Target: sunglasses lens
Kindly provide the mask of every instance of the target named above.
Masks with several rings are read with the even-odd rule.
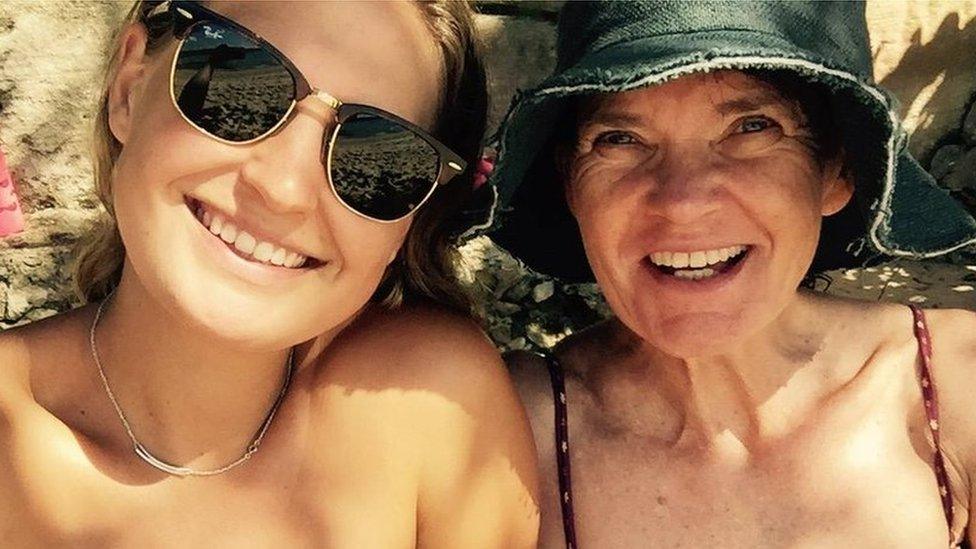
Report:
[[[331,150],[331,176],[336,193],[348,206],[362,214],[375,219],[394,220],[405,216],[417,208],[429,194],[436,182],[440,165],[439,156],[435,148],[412,130],[395,121],[374,114],[357,113],[344,121],[340,126]]]
[[[271,130],[285,118],[295,96],[295,83],[291,74],[279,60],[260,44],[229,26],[214,21],[196,24],[187,35],[176,57],[173,79],[173,95],[179,109],[188,120],[208,133],[227,141],[242,142],[257,138]]]

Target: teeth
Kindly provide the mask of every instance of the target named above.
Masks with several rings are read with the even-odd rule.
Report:
[[[264,262],[268,262],[271,258],[274,252],[274,247],[272,244],[265,242],[260,242],[254,249],[254,257],[260,261]]]
[[[238,230],[233,224],[229,222],[225,222],[222,227],[219,235],[222,240],[229,244],[233,244],[238,236]]]
[[[245,231],[241,231],[238,235],[234,243],[234,247],[238,250],[246,254],[249,254],[253,253],[257,244],[256,239],[251,235]]]
[[[283,248],[279,247],[272,256],[270,260],[272,264],[280,266],[284,265],[284,261],[288,252]]]
[[[685,269],[689,267],[696,269],[700,269],[704,267],[726,261],[739,255],[746,250],[746,246],[739,245],[718,249],[689,252],[655,252],[650,254],[650,259],[655,265],[680,269]]]
[[[306,256],[271,243],[257,240],[254,236],[245,231],[238,228],[231,222],[220,215],[222,214],[209,212],[201,205],[195,213],[198,220],[213,234],[220,237],[223,241],[232,246],[241,254],[249,255],[256,261],[290,268],[294,268],[306,263]]]
[[[685,279],[696,280],[710,277],[716,274],[715,270],[708,268],[703,269],[689,270],[680,270],[675,272],[674,276]]]

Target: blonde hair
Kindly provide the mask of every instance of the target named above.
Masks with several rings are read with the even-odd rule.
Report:
[[[397,257],[385,273],[372,301],[391,308],[411,299],[431,300],[454,309],[471,312],[471,301],[456,279],[455,266],[458,259],[454,239],[461,229],[457,226],[461,208],[471,196],[473,170],[481,151],[481,141],[486,122],[488,101],[486,81],[478,44],[474,36],[472,11],[468,3],[454,0],[418,0],[418,4],[430,31],[440,47],[444,61],[444,85],[438,118],[433,134],[468,161],[469,169],[447,185],[440,187],[415,217]],[[122,147],[109,128],[108,119],[109,88],[118,69],[120,44],[124,30],[133,24],[143,24],[147,30],[146,54],[150,54],[164,47],[172,37],[170,25],[148,25],[147,15],[162,2],[157,0],[137,0],[113,37],[94,123],[92,148],[95,192],[107,212],[88,236],[79,243],[72,274],[78,295],[87,302],[100,300],[109,294],[119,283],[125,258],[125,249],[117,225],[113,208],[113,171]]]

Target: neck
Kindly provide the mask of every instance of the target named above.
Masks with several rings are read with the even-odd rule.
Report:
[[[276,400],[285,379],[290,348],[257,350],[242,347],[239,342],[223,341],[175,314],[150,297],[135,276],[128,276],[128,269],[118,289],[105,305],[95,333],[95,341],[101,365],[109,384],[137,439],[156,456],[171,463],[202,469],[218,467],[240,457]],[[315,361],[311,349],[320,350],[334,332],[295,347],[293,380],[306,365]]]
[[[729,346],[702,356],[680,357],[667,355],[647,342],[639,340],[630,354],[627,383],[653,388],[654,393],[666,404],[675,420],[667,431],[671,444],[685,443],[697,446],[705,446],[730,456],[743,455],[766,439],[791,430],[818,396],[808,388],[822,387],[825,342],[829,331],[817,299],[801,292],[769,325]],[[618,383],[610,375],[604,380],[607,385]]]

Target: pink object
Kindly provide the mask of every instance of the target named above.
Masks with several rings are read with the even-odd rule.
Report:
[[[2,237],[22,231],[24,227],[24,219],[18,198],[15,191],[12,178],[6,164],[6,160],[1,150],[0,152],[0,237]]]
[[[476,190],[486,183],[488,178],[494,169],[494,160],[484,155],[477,163],[473,180],[473,186]]]

